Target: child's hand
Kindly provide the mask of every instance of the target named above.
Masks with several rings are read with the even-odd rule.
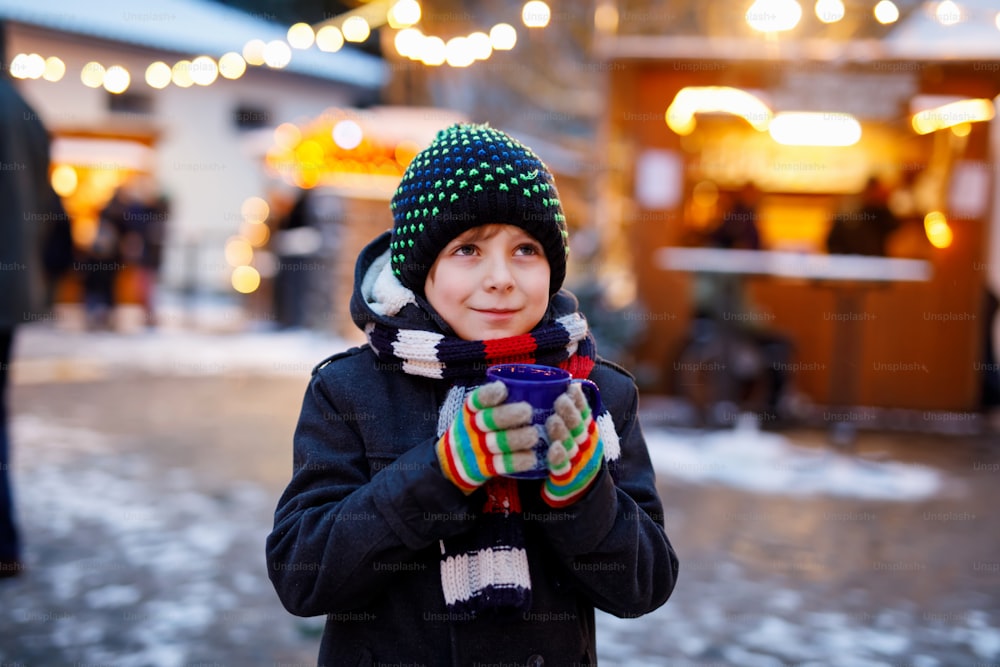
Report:
[[[583,495],[598,474],[603,456],[603,444],[586,398],[579,384],[573,383],[566,392],[557,399],[554,405],[555,413],[547,419],[545,426],[551,442],[547,456],[547,460],[550,473],[544,484],[542,492],[543,499],[552,507],[564,507],[574,502]]]
[[[531,425],[532,407],[526,402],[502,404],[507,396],[507,390],[503,382],[497,381],[479,387],[469,394],[461,411],[450,428],[440,438],[435,449],[444,475],[463,491],[468,494],[494,476],[530,470],[536,465],[536,458],[532,449],[538,438],[538,431]]]

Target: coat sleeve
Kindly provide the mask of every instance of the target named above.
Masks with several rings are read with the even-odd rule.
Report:
[[[266,542],[267,572],[284,607],[293,614],[308,616],[340,612],[362,607],[402,572],[428,566],[414,555],[439,540],[468,530],[473,522],[466,497],[443,476],[436,458],[433,438],[417,444],[377,471],[370,468],[358,423],[357,405],[336,405],[322,377],[314,375],[306,393],[294,438],[294,468],[292,478],[276,507],[274,526]]]
[[[650,612],[663,604],[669,597],[675,585],[678,569],[678,559],[664,529],[662,505],[656,490],[655,477],[637,415],[638,394],[633,383],[629,382],[629,389],[619,398],[601,391],[619,433],[621,450],[616,484],[606,464],[591,489],[576,503],[560,510],[543,510],[541,516],[547,538],[573,580],[596,607],[619,617],[634,617]]]

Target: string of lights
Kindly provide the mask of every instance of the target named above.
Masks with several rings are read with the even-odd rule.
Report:
[[[518,42],[518,30],[510,23],[502,22],[485,29],[447,38],[422,32],[419,25],[423,8],[417,0],[382,0],[365,5],[364,11],[355,10],[313,26],[306,23],[297,23],[289,27],[284,40],[249,40],[239,52],[231,51],[216,59],[206,55],[191,56],[172,63],[157,60],[146,67],[142,77],[150,88],[209,86],[221,78],[232,80],[241,78],[249,67],[285,68],[292,60],[295,51],[316,48],[324,52],[336,52],[349,43],[361,43],[368,39],[373,30],[386,26],[395,32],[393,43],[398,56],[432,66],[467,67],[490,58],[494,52],[513,50]],[[751,28],[766,33],[792,31],[803,19],[803,5],[796,0],[753,0],[743,17]],[[68,73],[65,62],[57,55],[43,56],[36,53],[19,53],[12,60],[8,69],[15,78],[60,82]],[[1000,11],[975,9],[952,0],[926,1],[921,8],[944,27],[967,21],[992,21],[1000,31]],[[132,85],[134,77],[125,66],[91,61],[81,67],[80,79],[86,86],[105,89],[112,93],[123,93]],[[530,0],[522,6],[521,23],[528,30],[548,27],[552,14],[550,7],[543,0]],[[847,10],[843,0],[817,0],[812,7],[817,20],[829,24],[844,20]],[[874,19],[885,25],[899,21],[901,11],[892,0],[880,0],[870,8]],[[595,24],[607,26],[617,24],[614,3],[602,3],[596,9]]]
[[[421,8],[417,0],[398,0],[394,2],[369,3],[366,13],[349,12],[314,27],[306,23],[297,23],[289,27],[284,40],[250,39],[239,52],[229,51],[217,59],[205,54],[178,60],[172,64],[161,60],[150,63],[143,72],[143,80],[150,88],[163,89],[171,84],[183,88],[212,85],[220,78],[234,80],[243,76],[250,67],[286,68],[292,60],[295,51],[314,48],[330,53],[338,51],[348,43],[361,43],[368,39],[372,31],[385,25],[396,31],[394,43],[399,55],[432,66],[465,67],[488,58],[496,51],[510,51],[517,44],[517,29],[509,23],[497,23],[487,31],[475,31],[446,40],[436,35],[424,34],[417,26],[421,17]],[[19,53],[11,60],[9,71],[13,77],[21,79],[40,79],[54,83],[63,80],[68,73],[64,60],[57,55],[44,56],[36,53]],[[80,79],[84,85],[117,94],[125,92],[133,83],[134,75],[125,66],[91,61],[81,67]],[[549,24],[551,12],[546,2],[531,0],[522,7],[522,24],[528,28],[543,28]],[[380,8],[381,14],[372,14]]]

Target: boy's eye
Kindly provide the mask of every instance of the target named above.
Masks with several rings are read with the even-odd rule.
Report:
[[[462,245],[455,248],[454,253],[455,255],[464,256],[470,256],[476,254],[476,247],[471,244],[465,244],[467,245]]]
[[[515,253],[519,255],[536,255],[541,254],[540,248],[533,244],[522,244],[516,249]]]

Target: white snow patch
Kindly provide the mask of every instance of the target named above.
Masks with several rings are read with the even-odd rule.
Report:
[[[799,496],[826,495],[897,501],[916,501],[935,495],[943,486],[943,474],[930,467],[896,462],[874,462],[853,457],[829,450],[819,450],[798,446],[782,435],[746,429],[707,432],[650,428],[645,433],[650,456],[658,474],[698,484],[715,483],[759,493]]]

